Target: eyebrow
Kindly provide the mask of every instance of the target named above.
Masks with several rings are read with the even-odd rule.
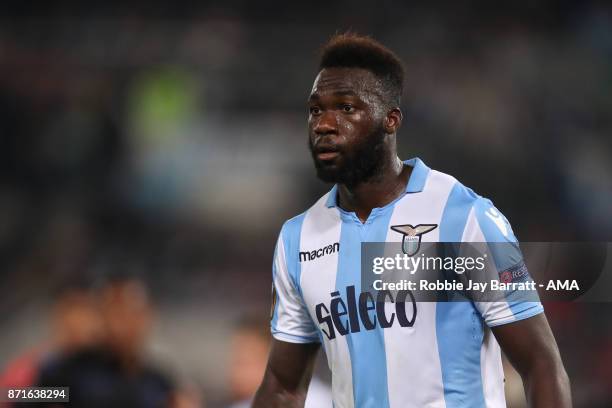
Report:
[[[350,90],[341,90],[339,91],[334,91],[331,95],[338,96],[359,96],[354,91]],[[319,93],[315,92],[309,96],[308,100],[315,100],[320,99],[320,97]]]

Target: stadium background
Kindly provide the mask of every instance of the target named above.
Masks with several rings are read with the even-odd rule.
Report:
[[[203,1],[192,7],[150,4],[145,8],[132,7],[47,5],[35,10],[13,6],[0,19],[0,368],[49,337],[49,308],[60,289],[78,283],[93,284],[118,274],[136,276],[150,288],[156,307],[155,327],[148,342],[147,357],[180,383],[190,384],[210,407],[223,406],[231,399],[228,383],[229,339],[238,319],[248,314],[268,315],[271,257],[278,230],[284,220],[302,211],[329,188],[316,179],[306,145],[306,99],[316,72],[317,49],[334,31],[350,29],[372,35],[397,52],[406,64],[407,82],[402,106],[406,117],[398,138],[402,158],[421,156],[429,166],[451,174],[493,200],[506,215],[521,241],[609,241],[612,234],[612,120],[612,9],[603,2],[542,1],[514,4],[451,2],[425,8],[386,0],[361,6],[349,1],[305,3],[226,1],[223,6]],[[546,305],[571,379],[576,407],[612,406],[612,307],[608,304],[558,304]],[[509,373],[510,406],[520,407],[520,382]]]

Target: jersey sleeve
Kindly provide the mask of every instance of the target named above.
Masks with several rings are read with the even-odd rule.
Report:
[[[294,343],[311,343],[320,341],[317,330],[308,312],[299,288],[297,280],[299,264],[297,257],[298,249],[296,247],[292,253],[292,246],[291,237],[283,230],[280,235],[276,246],[273,265],[272,305],[271,330],[273,337],[279,340]]]
[[[481,243],[487,255],[487,267],[493,274],[493,278],[505,283],[514,282],[532,282],[519,245],[508,220],[493,204],[489,199],[479,198],[475,202],[467,221],[463,236],[462,242]],[[529,292],[518,290],[507,290],[504,294],[504,299],[497,299],[493,301],[475,302],[476,307],[486,323],[490,327],[501,325],[525,319],[543,312],[543,307],[535,291]]]

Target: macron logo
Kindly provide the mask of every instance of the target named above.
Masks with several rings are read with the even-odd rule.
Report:
[[[311,261],[323,256],[330,254],[335,253],[339,251],[339,242],[328,245],[324,247],[315,250],[309,251],[299,252],[299,258],[300,262]]]

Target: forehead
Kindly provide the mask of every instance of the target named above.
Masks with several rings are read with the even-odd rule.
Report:
[[[353,93],[363,98],[371,94],[379,94],[380,83],[373,73],[367,70],[360,68],[345,68],[335,67],[333,68],[325,68],[321,70],[315,79],[310,95],[311,98],[330,94],[343,93]]]

